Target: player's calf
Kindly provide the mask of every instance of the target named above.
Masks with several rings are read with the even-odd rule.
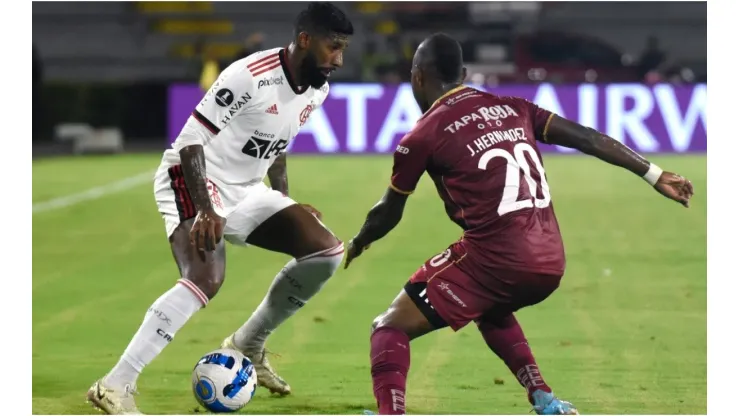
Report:
[[[406,379],[410,365],[410,340],[436,330],[404,290],[396,298],[388,309],[374,320],[371,327],[371,373],[373,380],[374,393],[378,406],[379,414],[405,414],[405,402]]]
[[[223,281],[225,265],[225,251],[222,241],[214,251],[205,254],[205,262],[190,244],[188,232],[191,221],[185,221],[175,231],[170,239],[173,254],[182,277],[171,289],[160,296],[148,309],[144,316],[143,322],[117,363],[101,382],[109,391],[120,392],[134,390],[139,375],[148,364],[155,359],[174,338],[176,334],[196,312],[208,304],[209,300],[217,293]]]
[[[294,314],[308,302],[324,285],[339,267],[343,258],[344,246],[342,242],[338,242],[333,246],[303,257],[290,260],[277,275],[262,302],[247,322],[235,332],[234,344],[243,351],[257,352],[261,351],[269,334],[287,319]]]
[[[534,393],[538,391],[542,393],[551,393],[552,391],[545,381],[534,357],[521,327],[512,313],[502,317],[485,317],[477,322],[479,330],[490,349],[501,358],[520,383],[526,389],[529,402],[535,405]]]
[[[265,343],[268,336],[286,320],[301,308],[315,295],[338,268],[343,258],[344,248],[343,243],[339,242],[336,245],[301,258],[293,259],[278,273],[264,299],[246,323],[231,336],[227,338],[221,346],[239,349],[254,362],[259,384],[274,393],[285,395],[291,392],[290,385],[276,373],[270,364],[265,353]]]

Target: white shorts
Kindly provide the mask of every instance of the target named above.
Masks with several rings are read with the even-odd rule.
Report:
[[[213,178],[208,178],[208,190],[210,194],[212,204],[216,213],[225,218],[224,238],[232,244],[245,245],[247,237],[262,223],[276,213],[296,203],[295,201],[279,192],[268,187],[262,182],[247,186],[228,186]],[[180,165],[167,166],[163,163],[155,174],[154,187],[154,194],[159,211],[163,217],[168,238],[172,235],[181,222],[194,217],[197,213],[186,187],[185,181]]]

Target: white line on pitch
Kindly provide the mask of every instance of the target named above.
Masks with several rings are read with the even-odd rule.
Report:
[[[52,199],[44,202],[33,204],[32,210],[33,214],[51,211],[75,205],[85,201],[94,200],[130,189],[148,181],[152,181],[154,177],[154,172],[146,172],[111,183],[97,187],[92,188],[82,192]]]

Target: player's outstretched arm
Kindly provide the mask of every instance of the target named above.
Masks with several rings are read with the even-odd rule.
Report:
[[[372,243],[382,238],[396,226],[401,220],[407,199],[409,195],[400,193],[389,187],[380,201],[371,209],[367,215],[366,220],[358,234],[349,243],[345,265],[345,270],[354,258],[358,257]]]
[[[626,169],[643,178],[664,196],[689,207],[689,200],[693,194],[693,187],[690,181],[678,175],[671,172],[664,171],[618,141],[591,128],[586,127],[556,115],[553,115],[546,129],[544,137],[547,143],[576,149],[586,154],[594,156],[606,162]]]

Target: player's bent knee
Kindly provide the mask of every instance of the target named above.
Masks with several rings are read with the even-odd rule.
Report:
[[[340,246],[342,247],[342,253],[344,248],[343,242],[328,230],[325,230],[325,232],[316,234],[314,239],[307,245],[307,252],[313,253],[302,257],[307,257],[313,254],[329,251],[336,248]]]
[[[327,270],[330,270],[332,275],[337,270],[344,256],[344,244],[340,241],[335,239],[334,243],[327,247],[323,247],[319,250],[308,255],[296,259],[297,262],[306,262],[310,260],[312,263],[325,266]]]
[[[381,325],[382,315],[380,315],[376,317],[371,324],[371,333],[375,332]]]
[[[224,281],[224,273],[213,273],[215,274],[199,275],[187,274],[180,280],[186,280],[196,287],[204,295],[210,300],[214,298],[220,289]]]

